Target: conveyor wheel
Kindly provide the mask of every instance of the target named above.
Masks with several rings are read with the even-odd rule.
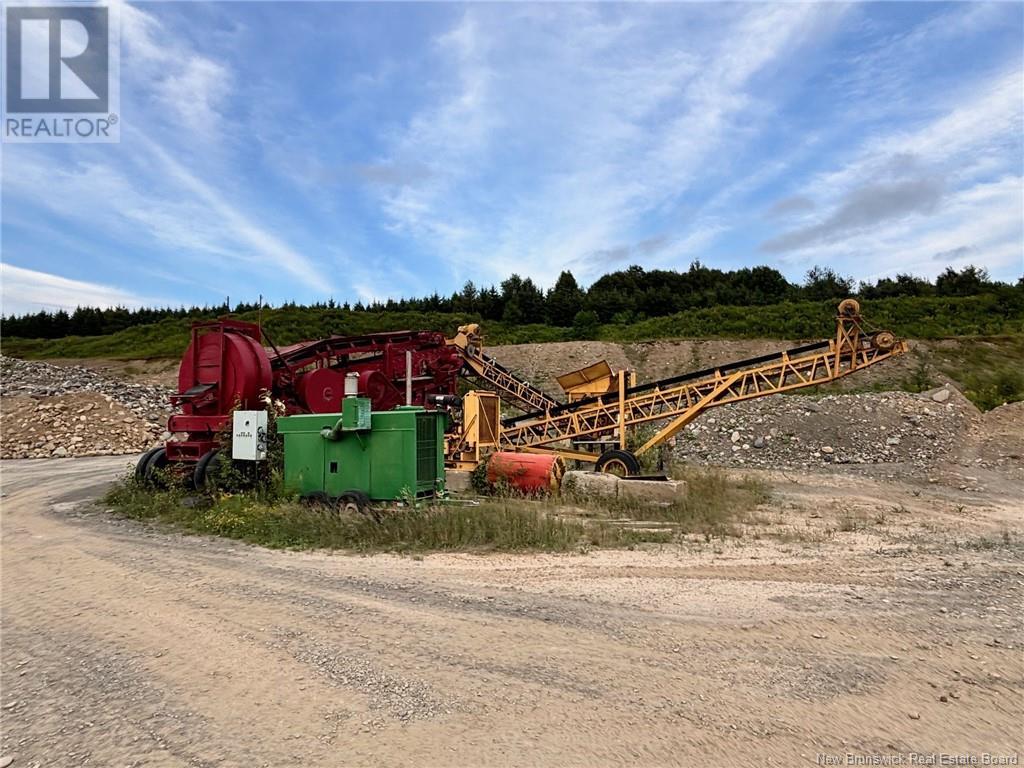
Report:
[[[848,317],[853,317],[858,315],[860,311],[860,305],[858,301],[852,298],[848,298],[841,301],[838,307],[838,311],[841,316]]]
[[[896,337],[891,331],[879,331],[873,335],[872,340],[875,347],[884,351],[890,351],[896,346]]]
[[[628,450],[612,449],[603,453],[597,461],[595,467],[596,471],[613,474],[621,477],[640,474],[641,466],[635,454]]]

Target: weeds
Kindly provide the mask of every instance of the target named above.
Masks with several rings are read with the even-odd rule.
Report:
[[[983,551],[1018,548],[1022,543],[1019,536],[1014,536],[1009,530],[1003,530],[997,535],[989,535],[976,537],[962,541],[956,542],[956,548],[977,551]]]
[[[421,507],[397,506],[382,511],[377,520],[363,515],[342,515],[330,506],[311,506],[293,497],[256,488],[233,494],[217,493],[187,495],[182,489],[149,489],[128,478],[115,485],[102,500],[111,510],[127,517],[169,524],[193,532],[221,536],[277,548],[330,548],[366,552],[487,551],[575,551],[595,547],[633,547],[646,543],[669,543],[681,535],[702,534],[708,542],[726,536],[741,535],[735,520],[766,497],[766,489],[756,481],[730,482],[722,472],[687,472],[688,496],[666,507],[613,499],[587,499],[587,506],[605,514],[590,520],[570,514],[558,499],[537,500],[509,497],[488,498],[473,506],[440,503]],[[650,520],[651,528],[612,520],[610,514],[640,523]]]
[[[850,514],[845,514],[839,518],[838,525],[838,530],[842,532],[854,532],[862,528],[862,522],[856,517]]]

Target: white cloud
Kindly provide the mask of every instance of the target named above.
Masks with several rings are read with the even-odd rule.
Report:
[[[41,310],[54,311],[62,309],[70,312],[79,306],[106,308],[119,306],[132,308],[158,303],[153,299],[146,299],[112,286],[65,278],[57,275],[23,268],[0,262],[0,295],[2,299],[2,314],[6,316],[37,312]]]
[[[150,152],[161,161],[171,178],[191,194],[204,209],[208,220],[215,223],[235,241],[235,259],[255,262],[265,268],[277,269],[287,273],[309,287],[322,291],[330,289],[332,280],[306,257],[271,232],[255,223],[252,219],[230,202],[223,193],[188,170],[158,145],[146,140]]]
[[[771,63],[796,55],[805,42],[843,13],[842,7],[792,4],[731,9],[714,20],[727,19],[726,28],[704,37],[697,31],[684,41],[663,37],[666,8],[633,6],[628,17],[587,6],[532,7],[498,17],[476,8],[469,10],[454,29],[439,40],[457,74],[457,92],[417,116],[395,146],[395,158],[428,162],[437,171],[429,183],[404,187],[383,199],[383,210],[401,230],[441,255],[455,272],[489,270],[493,279],[516,270],[548,283],[569,263],[578,264],[583,278],[602,269],[599,261],[587,262],[586,254],[608,251],[628,239],[641,240],[654,234],[634,230],[646,216],[671,217],[681,195],[737,142],[743,143],[748,127],[762,109],[749,90],[751,79]],[[673,224],[675,246],[658,253],[659,260],[679,258],[709,244],[725,228],[717,218]],[[507,180],[502,164],[540,169],[536,178]],[[493,172],[502,188],[492,186]]]
[[[936,116],[909,129],[899,128],[886,134],[869,136],[861,145],[852,148],[844,162],[838,167],[817,176],[805,186],[805,192],[817,201],[836,199],[853,187],[871,180],[897,156],[912,157],[919,164],[934,169],[945,169],[958,177],[968,177],[980,168],[991,170],[993,157],[1001,157],[1000,165],[1005,164],[1007,150],[1019,142],[1024,119],[1024,72],[1015,64],[994,76],[965,86],[962,93],[942,94],[942,103],[930,105]]]
[[[168,118],[204,141],[216,140],[225,117],[224,104],[233,86],[233,73],[227,65],[196,51],[184,40],[176,36],[160,19],[136,6],[122,1],[118,3],[121,18],[122,40],[130,67],[121,74],[145,86],[143,93],[150,98],[162,118]]]
[[[954,267],[973,262],[1003,279],[1015,280],[1024,267],[1024,185],[1020,174],[1024,117],[1024,73],[1017,62],[1003,70],[933,99],[921,110],[932,117],[870,137],[849,149],[836,165],[814,176],[799,191],[818,205],[789,223],[790,228],[765,241],[762,247],[771,252],[789,252],[783,263],[808,265],[812,263],[848,264],[859,275],[885,275],[906,272],[932,277],[947,266],[935,254],[956,254]],[[854,203],[871,215],[861,221],[847,215]],[[928,193],[913,201],[908,193],[928,186]],[[893,193],[905,186],[899,197]]]
[[[246,279],[261,277],[268,286],[284,274],[315,290],[329,290],[331,281],[311,261],[261,224],[257,224],[222,192],[187,169],[158,144],[135,134],[129,139],[139,147],[148,164],[119,166],[94,162],[61,162],[44,153],[24,150],[6,159],[4,192],[47,209],[59,219],[89,226],[133,249],[151,252],[151,259],[160,260],[170,250],[178,267],[209,274],[217,272],[218,262],[247,271]]]
[[[860,23],[861,29],[876,31],[877,35],[861,38],[860,45],[829,67],[829,81],[842,98],[854,119],[862,120],[867,112],[889,116],[894,108],[916,107],[919,101],[920,72],[934,69],[933,58],[936,51],[946,52],[974,36],[1007,24],[1007,4],[996,2],[976,2],[972,3],[953,3],[943,12],[934,13],[917,25],[900,25],[895,32],[883,32],[884,22],[880,25],[867,14],[862,15]],[[857,10],[863,11],[871,7],[862,3]]]
[[[932,278],[948,266],[961,267],[971,264],[987,268],[995,277],[1013,280],[1024,271],[1024,179],[1017,175],[1008,175],[992,182],[975,185],[950,195],[932,217],[894,222],[867,232],[860,232],[840,242],[816,247],[812,252],[793,254],[789,262],[836,264],[843,269],[852,269],[861,277],[871,280],[900,273],[907,273]]]
[[[231,123],[224,115],[224,103],[235,80],[227,65],[198,52],[164,20],[135,6],[119,2],[126,67],[122,71],[122,96],[133,94],[141,102],[122,126],[122,143],[111,148],[73,144],[59,152],[45,147],[22,145],[7,154],[3,182],[8,201],[25,202],[46,210],[60,222],[73,222],[89,232],[84,241],[96,236],[119,243],[119,249],[146,253],[156,267],[171,263],[185,275],[202,275],[213,290],[239,285],[258,288],[294,281],[315,291],[330,290],[331,280],[266,220],[265,212],[252,209],[253,197],[223,160],[217,140]]]

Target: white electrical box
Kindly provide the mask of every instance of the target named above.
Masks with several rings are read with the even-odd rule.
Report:
[[[261,461],[266,459],[268,415],[266,411],[246,410],[233,412],[232,460]]]

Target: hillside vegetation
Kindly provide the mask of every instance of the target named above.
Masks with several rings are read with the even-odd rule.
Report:
[[[423,314],[469,316],[513,328],[534,324],[563,329],[572,327],[574,338],[594,338],[600,325],[626,326],[656,318],[670,318],[700,310],[735,309],[727,316],[736,332],[748,332],[750,309],[805,302],[835,301],[855,294],[863,299],[940,299],[990,296],[997,305],[1015,304],[1019,315],[1024,291],[1024,278],[1013,285],[991,280],[985,270],[970,266],[957,271],[950,267],[931,281],[909,275],[881,279],[855,287],[853,279],[819,266],[809,270],[802,284],[790,283],[778,270],[765,266],[725,271],[694,263],[686,271],[646,270],[637,266],[606,274],[585,289],[580,287],[571,272],[564,270],[551,288],[544,291],[530,279],[513,274],[497,287],[478,288],[470,281],[450,296],[433,295],[354,304],[336,303],[332,297],[303,308],[289,301],[278,309],[343,310],[370,317],[340,316],[355,329],[380,326],[379,314],[415,319]],[[211,319],[232,312],[229,298],[221,306],[110,308],[79,306],[74,311],[45,309],[34,313],[3,317],[4,336],[48,340],[77,336],[101,336],[166,321]],[[257,312],[259,305],[242,302],[233,306],[235,315]],[[904,306],[920,306],[927,316],[939,305],[912,302]],[[713,312],[700,318],[714,324],[720,317]],[[637,331],[648,335],[660,332],[656,323],[653,329]],[[776,328],[780,320],[777,311],[769,324]],[[339,315],[328,315],[327,322],[337,322]],[[543,332],[531,329],[529,339]]]
[[[350,335],[406,329],[430,329],[452,334],[460,324],[481,322],[489,345],[581,340],[632,341],[678,337],[812,339],[829,337],[835,330],[835,300],[782,303],[757,307],[726,306],[694,310],[630,323],[596,323],[566,327],[535,323],[520,324],[486,319],[474,313],[360,311],[341,308],[292,306],[262,311],[263,326],[276,344],[281,345],[333,334]],[[979,335],[992,336],[1024,333],[1024,295],[1013,289],[1002,294],[961,297],[903,297],[862,301],[863,315],[873,326],[890,328],[902,337],[926,339]],[[3,353],[26,358],[77,358],[100,357],[117,359],[178,358],[187,344],[192,318],[182,317],[134,327],[105,336],[70,336],[51,340],[4,338]],[[259,313],[253,310],[229,316],[255,322]]]
[[[854,287],[853,280],[816,266],[801,285],[792,284],[773,268],[759,267],[722,271],[695,263],[687,271],[645,270],[636,266],[603,276],[584,290],[568,271],[545,293],[529,279],[513,275],[496,287],[478,289],[471,283],[449,297],[439,296],[350,305],[329,300],[308,307],[289,303],[275,308],[246,304],[171,309],[79,308],[72,313],[47,311],[3,319],[3,353],[26,358],[178,359],[187,345],[192,322],[227,316],[262,324],[270,340],[278,346],[333,335],[358,335],[385,331],[429,329],[452,335],[461,324],[481,323],[488,346],[575,341],[600,341],[630,344],[667,339],[780,339],[792,341],[827,338],[835,332],[835,307],[841,298],[858,295],[869,328],[887,328],[903,338],[926,340],[974,338],[980,343],[966,345],[956,360],[934,352],[926,358],[923,348],[913,355],[914,371],[906,371],[897,388],[928,388],[939,374],[954,379],[981,408],[1024,398],[1020,348],[1024,333],[1024,280],[1011,285],[990,280],[986,272],[978,268],[947,269],[933,281],[902,275]]]

